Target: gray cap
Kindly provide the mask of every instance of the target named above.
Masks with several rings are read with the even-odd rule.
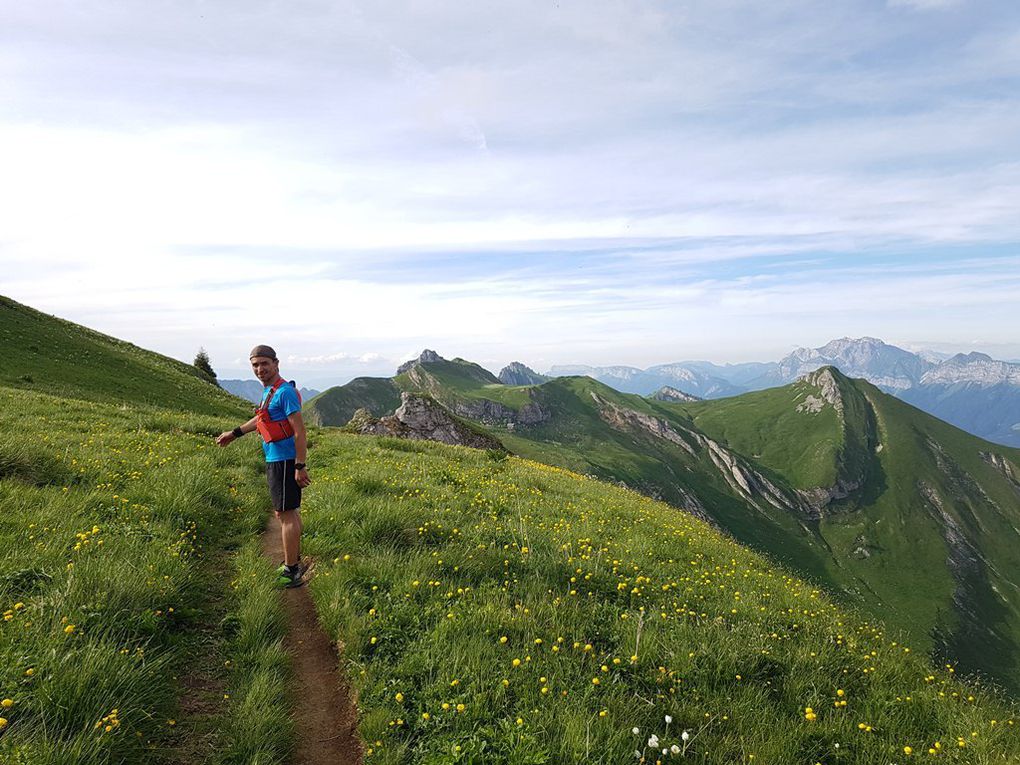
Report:
[[[254,347],[251,352],[249,358],[262,357],[266,357],[277,361],[277,356],[275,350],[267,345],[261,344]]]

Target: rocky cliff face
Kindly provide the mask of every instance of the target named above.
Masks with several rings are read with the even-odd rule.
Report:
[[[515,386],[526,385],[534,385],[543,383],[551,378],[536,372],[525,364],[515,361],[503,368],[498,375],[498,379],[505,385]]]
[[[1020,469],[1017,469],[1011,462],[1001,455],[983,451],[979,453],[983,459],[1001,472],[1006,479],[1016,492],[1020,495]]]
[[[797,408],[797,412],[819,412],[826,402],[832,405],[836,411],[838,416],[842,417],[844,413],[844,406],[839,386],[831,369],[826,367],[803,376],[800,380],[818,389],[819,397],[809,395]]]
[[[921,385],[954,385],[962,383],[973,383],[983,386],[991,386],[1004,383],[1015,386],[1020,385],[1020,364],[998,361],[985,354],[974,352],[967,354],[958,354],[942,362],[924,374],[920,381]]]
[[[453,417],[450,412],[429,396],[406,392],[401,393],[401,404],[394,414],[377,419],[364,409],[358,409],[348,426],[362,434],[385,435],[416,440],[429,440],[481,449],[494,449],[503,450],[502,444],[495,438],[476,431]]]
[[[887,390],[896,391],[912,388],[931,367],[931,363],[914,354],[875,338],[843,338],[835,340],[819,348],[799,348],[780,361],[776,375],[776,382],[783,383],[796,379],[822,366],[833,365],[849,377],[862,377]]]
[[[478,421],[489,427],[503,427],[512,430],[520,426],[526,426],[535,425],[546,421],[551,417],[551,413],[540,404],[536,397],[532,396],[532,400],[519,410],[487,399],[477,399],[473,400],[461,399],[450,402],[450,409],[459,416]]]

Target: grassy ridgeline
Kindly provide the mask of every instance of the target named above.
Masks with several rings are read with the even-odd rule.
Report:
[[[0,612],[0,700],[7,700],[0,710],[0,762],[42,765],[153,761],[180,747],[194,753],[179,706],[177,676],[194,664],[196,649],[210,651],[213,667],[229,662],[239,668],[228,678],[236,699],[218,755],[235,762],[249,724],[246,705],[255,674],[279,660],[278,637],[260,627],[273,619],[273,605],[256,599],[270,580],[269,567],[246,554],[236,565],[239,575],[258,578],[259,586],[244,588],[232,601],[238,638],[212,634],[217,646],[196,645],[196,629],[207,630],[215,614],[208,598],[228,589],[231,573],[222,549],[253,535],[261,525],[264,500],[260,495],[260,455],[251,442],[227,451],[214,448],[211,436],[223,429],[223,420],[158,409],[62,400],[48,395],[0,388]],[[270,674],[270,695],[282,693],[282,676]],[[285,726],[273,746],[289,745]],[[234,654],[215,655],[221,643]],[[243,637],[261,629],[259,641]]]
[[[957,763],[1000,763],[1020,760],[1014,709],[988,688],[960,682],[950,667],[934,668],[880,626],[835,607],[823,593],[672,507],[554,468],[468,449],[330,433],[317,437],[314,477],[304,505],[307,550],[321,559],[311,588],[324,625],[344,644],[349,673],[358,690],[369,762],[618,763],[682,758],[661,748],[677,747],[686,761],[708,763],[904,763],[931,756]],[[658,734],[657,754],[647,745],[650,734]]]
[[[150,405],[209,415],[231,412],[238,416],[250,411],[250,406],[211,383],[193,366],[103,334],[77,324],[47,315],[0,295],[0,346],[3,350],[4,363],[0,369],[0,386],[26,389],[74,399],[84,399],[115,404]]]

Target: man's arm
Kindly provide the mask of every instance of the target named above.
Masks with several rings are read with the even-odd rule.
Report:
[[[296,463],[303,464],[306,462],[307,454],[307,435],[300,410],[288,415],[288,419],[294,430],[295,447],[296,455]],[[295,481],[303,488],[307,486],[311,483],[306,467],[295,470]]]
[[[238,438],[233,431],[226,431],[216,438],[216,444],[220,446],[226,446]],[[257,417],[253,417],[238,428],[242,434],[253,432],[256,428]]]

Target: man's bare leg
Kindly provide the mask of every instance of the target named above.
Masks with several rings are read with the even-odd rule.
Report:
[[[284,555],[284,563],[289,566],[295,565],[298,561],[300,553],[300,541],[302,530],[302,523],[299,509],[295,509],[276,513],[281,523],[281,538]]]

